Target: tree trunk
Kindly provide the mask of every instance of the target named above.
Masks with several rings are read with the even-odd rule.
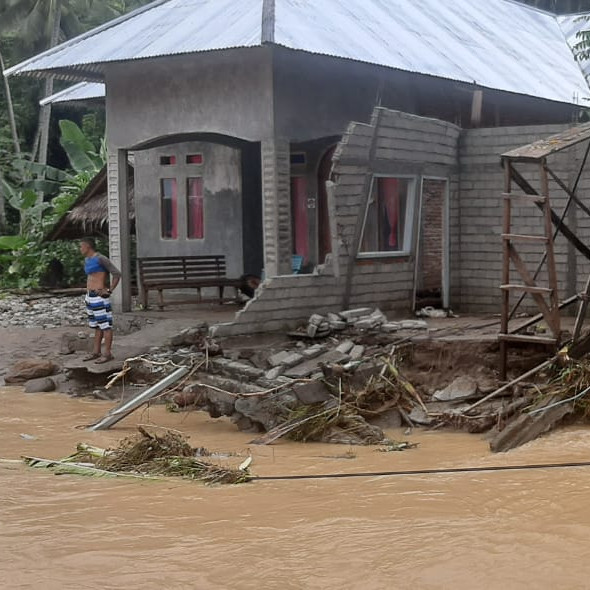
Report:
[[[42,164],[46,164],[48,151],[49,133],[51,110],[51,105],[48,104],[41,107],[39,124],[40,132],[40,141],[38,162]],[[58,44],[61,21],[61,0],[55,0],[53,14],[51,15],[52,21],[52,31],[49,49],[54,47]],[[46,78],[44,96],[47,97],[53,94],[53,87],[54,77],[50,75]]]
[[[8,112],[10,128],[13,141],[15,155],[20,156],[21,152],[14,111],[11,93],[9,83],[7,78],[4,74],[5,67],[3,57],[0,51],[0,70],[3,80]]]

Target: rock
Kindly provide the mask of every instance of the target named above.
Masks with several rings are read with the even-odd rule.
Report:
[[[31,393],[50,392],[55,391],[56,387],[54,380],[49,377],[41,377],[43,378],[34,379],[27,381],[24,389],[25,393]]]
[[[271,367],[277,367],[283,365],[285,360],[292,354],[288,351],[282,351],[272,355],[268,358],[268,362]]]
[[[282,366],[277,366],[265,373],[265,378],[271,381],[278,379],[281,375],[284,369]]]
[[[302,354],[305,359],[312,359],[324,353],[327,349],[326,345],[322,344],[316,344],[302,351]]]
[[[247,432],[258,431],[251,419],[237,412],[232,415],[231,419],[233,423],[237,426],[237,428],[241,431]]]
[[[436,401],[459,401],[466,400],[473,397],[477,394],[478,386],[477,381],[473,378],[467,375],[463,375],[455,379],[450,385],[443,389],[435,392],[432,397]]]
[[[421,320],[402,320],[400,323],[400,329],[405,330],[424,330],[428,329],[428,325],[425,321]]]
[[[253,422],[262,426],[267,431],[284,422],[285,419],[289,412],[299,405],[298,399],[294,394],[286,393],[271,398],[265,397],[253,397],[236,399],[235,408],[236,412],[241,414],[248,418]]]
[[[284,367],[289,368],[293,367],[297,365],[303,361],[304,359],[303,355],[295,352],[293,352],[284,360],[283,365]]]
[[[323,363],[328,365],[346,362],[349,360],[349,356],[345,354],[341,353],[336,350],[326,352],[317,358],[308,360],[286,371],[284,376],[294,379],[306,378],[317,372],[318,370],[319,363]],[[320,379],[323,375],[319,373]]]
[[[28,360],[17,361],[9,370],[4,379],[6,383],[22,383],[29,380],[52,375],[57,369],[56,365],[51,361],[38,359],[26,359]]]
[[[397,429],[402,427],[403,422],[401,414],[397,408],[393,408],[373,419],[369,420],[370,424],[377,426],[382,429]]]
[[[309,324],[307,327],[307,335],[311,338],[315,338],[317,334],[318,330],[318,326],[314,324]]]
[[[326,388],[323,382],[319,381],[314,381],[312,382],[298,384],[294,386],[293,391],[302,404],[309,405],[318,403],[322,403],[328,400],[332,397]]]
[[[360,345],[355,345],[349,353],[350,359],[351,361],[360,360],[362,357],[364,353],[365,347]]]
[[[72,354],[76,352],[90,352],[92,349],[92,341],[85,332],[69,333],[69,332],[62,335],[60,343],[60,354],[65,355]]]
[[[358,309],[353,309],[340,312],[339,314],[341,318],[351,323],[363,317],[368,316],[373,312],[373,308],[356,308]]]
[[[399,322],[386,322],[388,323],[384,323],[381,327],[381,331],[385,333],[393,333],[398,331],[402,328]]]
[[[355,329],[360,330],[370,330],[378,328],[382,323],[379,319],[370,316],[368,317],[364,317],[356,321],[354,324]]]
[[[346,340],[338,345],[336,349],[336,351],[342,354],[346,354],[350,352],[353,348],[354,346],[354,342],[350,340]]]
[[[309,318],[308,322],[310,326],[311,325],[319,326],[326,321],[326,318],[318,314],[314,314]]]

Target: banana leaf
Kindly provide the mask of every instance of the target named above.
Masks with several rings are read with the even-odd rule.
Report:
[[[23,457],[23,460],[29,467],[41,469],[48,469],[52,471],[57,475],[68,474],[95,477],[118,477],[140,479],[157,479],[137,474],[123,473],[118,473],[99,469],[90,464],[80,463],[72,463],[64,461],[50,460],[33,457]]]

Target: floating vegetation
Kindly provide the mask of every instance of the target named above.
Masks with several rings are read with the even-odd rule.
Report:
[[[378,452],[386,453],[387,452],[398,452],[417,448],[420,443],[414,443],[407,441],[395,441],[391,440],[382,448],[377,449]]]
[[[59,474],[74,474],[100,477],[109,476],[121,476],[150,478],[159,477],[181,477],[187,479],[203,481],[208,484],[231,484],[244,483],[252,479],[248,469],[251,462],[247,460],[236,469],[205,462],[199,457],[203,455],[204,448],[193,449],[181,434],[168,430],[162,435],[153,434],[140,426],[138,435],[122,440],[117,448],[106,450],[83,444],[78,445],[76,453],[60,461],[54,461],[29,457],[25,458],[25,462],[32,467],[50,469]]]

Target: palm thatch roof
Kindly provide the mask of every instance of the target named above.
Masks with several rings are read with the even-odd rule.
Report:
[[[92,180],[66,213],[58,220],[45,239],[47,241],[79,239],[86,236],[104,237],[108,235],[107,169],[105,165]],[[132,165],[128,163],[128,205],[132,231],[134,232],[135,211],[134,202],[134,170]]]

